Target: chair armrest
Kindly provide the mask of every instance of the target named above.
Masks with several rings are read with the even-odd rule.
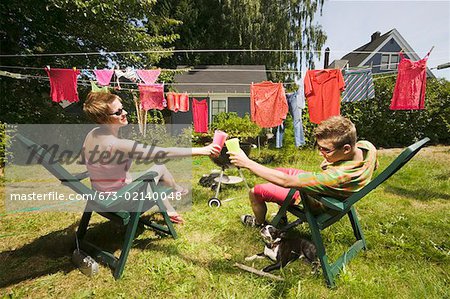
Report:
[[[87,171],[80,173],[74,175],[76,179],[78,179],[80,181],[88,177],[89,177],[89,172]]]
[[[66,179],[64,178],[60,178],[61,184],[64,185],[69,186],[70,188],[70,183],[73,182],[79,182],[84,179],[88,177],[89,177],[89,173],[86,171],[81,173],[75,174],[73,175],[73,179],[71,178]]]
[[[140,181],[144,181],[146,182],[154,180],[154,178],[158,176],[158,173],[154,171],[148,171],[140,176],[134,180],[133,181],[133,182]]]
[[[317,197],[319,198],[314,198],[318,200],[324,205],[328,208],[338,211],[344,211],[345,207],[345,206],[344,202],[334,198],[330,197]]]

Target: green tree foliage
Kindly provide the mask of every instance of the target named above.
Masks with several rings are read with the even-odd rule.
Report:
[[[314,1],[306,0],[198,0],[162,0],[164,10],[176,19],[182,21],[183,25],[179,27],[180,39],[174,43],[177,49],[240,49],[263,50],[272,49],[299,50],[306,51],[300,57],[313,68],[313,57],[316,49],[320,51],[327,37],[319,25],[313,25],[313,17],[317,10],[323,6],[323,0]],[[173,66],[183,64],[193,65],[204,64],[264,64],[269,69],[293,69],[297,62],[297,53],[291,52],[251,52],[195,53],[177,54],[171,62]],[[287,80],[286,74],[274,73],[272,79]]]
[[[112,61],[124,68],[131,65],[137,67],[149,67],[156,64],[164,57],[169,57],[172,52],[160,53],[140,53],[122,54],[116,52],[129,51],[170,50],[173,43],[179,37],[173,30],[180,22],[158,13],[155,7],[155,1],[149,0],[136,1],[118,0],[101,1],[97,0],[86,1],[82,0],[62,0],[16,1],[6,0],[0,2],[1,16],[0,22],[1,26],[0,37],[2,55],[21,54],[84,53],[94,52],[98,53],[115,52],[102,55],[94,55],[3,57],[1,64],[5,66],[43,67],[47,65],[63,68],[75,67],[88,69],[108,67]],[[49,81],[35,79],[21,80],[1,78],[2,114],[0,120],[11,123],[54,123],[78,121],[56,104],[52,103],[49,98]],[[46,77],[42,69],[7,69],[14,72]],[[83,99],[89,88],[78,88]],[[81,110],[79,105],[75,110]]]

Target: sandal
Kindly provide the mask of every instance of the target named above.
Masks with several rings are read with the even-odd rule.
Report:
[[[179,214],[175,214],[169,215],[168,213],[170,221],[173,223],[178,224],[182,224],[184,223],[184,219]]]

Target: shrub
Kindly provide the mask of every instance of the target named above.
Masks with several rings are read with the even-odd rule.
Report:
[[[215,130],[221,130],[227,133],[229,138],[238,138],[244,142],[252,142],[263,130],[250,120],[250,116],[247,114],[242,118],[238,116],[236,112],[223,112],[214,116],[213,122],[211,123],[209,133],[193,133],[193,142],[202,144],[206,142],[211,142]]]
[[[212,135],[216,129],[221,130],[225,132],[229,135],[229,138],[238,138],[243,139],[254,138],[258,136],[262,129],[250,120],[250,116],[247,114],[242,118],[238,116],[236,112],[231,112],[227,113],[223,112],[218,114],[214,116],[214,119],[210,127],[211,133]]]

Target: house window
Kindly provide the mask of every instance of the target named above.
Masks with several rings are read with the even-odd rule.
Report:
[[[226,98],[222,99],[211,99],[211,110],[210,108],[211,114],[210,118],[211,122],[214,120],[214,116],[222,112],[227,112],[227,99]]]
[[[396,54],[391,54],[390,69],[397,69],[399,61],[399,56]]]
[[[381,62],[380,69],[383,70],[396,70],[398,66],[399,58],[398,54],[383,54],[381,58]]]

